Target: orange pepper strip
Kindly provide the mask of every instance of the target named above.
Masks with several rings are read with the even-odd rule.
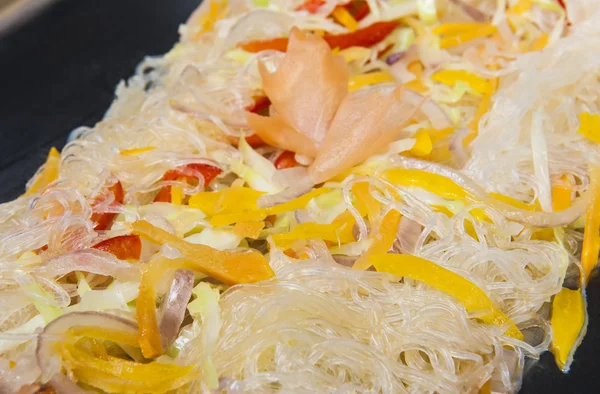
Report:
[[[327,34],[323,37],[332,49],[336,48],[343,49],[353,46],[370,47],[384,40],[400,23],[396,21],[390,21],[386,22],[378,22],[353,32],[335,35]],[[240,48],[248,52],[254,53],[266,50],[275,50],[285,52],[288,44],[288,37],[279,37],[274,39],[251,41],[239,44]]]
[[[594,166],[590,172],[591,183],[590,186],[592,192],[592,196],[590,204],[586,213],[584,235],[581,260],[585,275],[587,281],[592,271],[598,263],[598,257],[600,250],[600,190],[600,168]]]
[[[242,237],[246,238],[257,239],[260,235],[261,232],[264,227],[264,222],[260,221],[253,222],[249,221],[247,222],[240,222],[236,223],[233,229],[234,233]]]
[[[124,235],[107,239],[91,247],[92,248],[110,253],[121,260],[126,260],[130,259],[139,260],[140,258],[142,245],[139,235]]]
[[[220,251],[204,245],[193,244],[181,239],[174,235],[154,226],[146,221],[140,220],[131,224],[134,233],[157,244],[167,244],[179,250],[186,262],[190,263],[189,269],[203,273],[224,283],[231,285],[241,283],[252,283],[273,277],[274,273],[263,255],[257,252],[242,252]]]
[[[357,208],[359,212],[366,212],[369,219],[370,224],[373,226],[376,219],[379,215],[381,211],[380,203],[373,197],[369,191],[369,182],[360,182],[352,185],[352,191],[356,198]]]
[[[369,258],[372,255],[388,252],[392,246],[396,236],[401,217],[401,214],[397,210],[391,209],[384,217],[381,222],[378,232],[375,236],[372,244],[363,256],[360,257],[354,264],[352,268],[356,270],[365,270],[372,264]]]

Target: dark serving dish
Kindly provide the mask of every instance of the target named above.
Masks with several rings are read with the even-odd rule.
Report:
[[[165,53],[178,39],[177,28],[199,4],[199,0],[65,0],[53,4],[29,21],[0,38],[0,202],[6,202],[19,196],[24,190],[25,183],[43,162],[50,147],[62,148],[71,129],[82,125],[92,125],[100,120],[113,98],[114,89],[119,80],[129,77],[137,64],[145,56]],[[555,365],[552,355],[547,351],[538,361],[529,363],[520,394],[545,393],[600,393],[600,373],[596,370],[600,346],[600,278],[597,274],[590,282],[587,293],[589,321],[586,337],[575,355],[575,361],[569,374],[562,374]]]

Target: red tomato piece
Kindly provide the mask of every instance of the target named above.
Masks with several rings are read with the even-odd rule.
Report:
[[[96,201],[92,205],[92,210],[94,210],[94,206],[112,196],[113,203],[109,206],[115,206],[123,203],[124,199],[124,192],[121,184],[118,180],[116,183],[111,186],[107,188],[107,192],[96,198]],[[94,230],[106,230],[110,228],[114,219],[118,215],[115,213],[100,213],[94,212],[92,215],[91,220],[96,223]]]
[[[299,6],[294,10],[299,11],[306,11],[310,13],[311,14],[316,14],[321,6],[325,4],[325,0],[307,0],[306,2]]]
[[[219,175],[222,171],[220,168],[202,163],[193,163],[187,165],[178,167],[172,170],[167,171],[163,177],[163,180],[170,181],[180,178],[184,178],[188,183],[192,180],[198,180],[196,173],[200,172],[204,179],[204,184],[205,186],[214,180],[215,177]],[[154,202],[171,202],[170,186],[166,186],[161,189],[156,197],[155,196]]]
[[[278,169],[285,169],[295,167],[299,165],[299,164],[295,159],[295,153],[290,151],[285,151],[279,155],[276,159],[274,163],[274,166]]]
[[[133,235],[126,235],[114,237],[103,241],[93,246],[92,248],[110,253],[121,260],[133,259],[138,260],[140,259],[142,245],[140,236],[131,234]]]

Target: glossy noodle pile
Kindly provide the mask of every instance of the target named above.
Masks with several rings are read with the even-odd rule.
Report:
[[[600,6],[591,0],[205,0],[180,29],[181,39],[167,55],[145,58],[132,78],[117,85],[115,100],[100,123],[72,131],[62,152],[53,148],[21,197],[0,206],[0,393],[11,393],[511,393],[519,390],[526,361],[552,350],[559,368],[567,372],[587,326],[585,287],[597,264],[600,244]]]

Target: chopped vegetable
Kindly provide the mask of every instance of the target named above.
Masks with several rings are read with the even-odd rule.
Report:
[[[352,268],[358,270],[366,270],[372,263],[369,256],[385,253],[391,249],[397,234],[401,216],[397,210],[391,209],[383,218],[377,232],[376,232],[372,243],[368,250],[355,262]]]
[[[150,146],[146,147],[123,150],[119,153],[123,156],[133,156],[155,150],[157,148]]]
[[[462,303],[469,312],[490,311],[489,313],[480,317],[483,322],[506,328],[505,334],[523,341],[523,335],[512,321],[501,311],[495,306],[485,293],[476,285],[459,275],[430,261],[415,256],[391,254],[377,254],[369,256],[369,260],[378,272],[387,272],[400,277],[404,277],[423,282],[455,298]]]
[[[356,31],[358,27],[358,23],[356,19],[349,13],[347,9],[341,6],[338,6],[333,10],[332,15],[339,23],[345,27],[351,32]]]
[[[206,186],[212,182],[222,171],[220,168],[205,164],[194,163],[179,167],[172,170],[167,171],[163,177],[163,181],[171,181],[179,179],[184,180],[190,183],[199,181],[198,174],[201,174],[203,178],[204,186]],[[153,201],[158,202],[171,202],[172,195],[170,186],[164,186],[159,192]],[[175,192],[175,195],[179,203],[181,203],[182,195],[183,191],[180,189]]]
[[[142,244],[139,236],[135,235],[124,235],[107,239],[93,246],[94,249],[101,250],[112,254],[119,259],[124,260],[138,260],[140,259]]]
[[[299,164],[295,159],[295,153],[290,151],[284,151],[276,158],[274,164],[276,169],[280,170],[281,169],[285,169],[294,167],[299,166]]]
[[[108,199],[112,200],[110,207],[115,207],[118,205],[123,203],[124,197],[124,192],[120,181],[118,181],[107,188],[108,189],[91,203],[93,211],[95,206],[102,204]],[[112,212],[106,212],[100,213],[94,212],[91,217],[92,222],[96,223],[94,230],[108,230],[117,214]]]
[[[36,177],[23,195],[24,196],[29,196],[44,190],[50,183],[57,179],[58,175],[59,166],[60,160],[60,153],[56,148],[52,147],[49,152],[45,163],[42,170]]]
[[[326,3],[325,0],[307,0],[301,5],[296,8],[296,11],[306,11],[311,14],[316,14],[320,8],[320,7]]]
[[[563,287],[559,293],[554,296],[550,323],[552,328],[552,343],[551,350],[560,369],[567,373],[573,360],[573,355],[582,338],[585,333],[587,322],[587,318],[585,297],[582,289],[572,290]]]
[[[591,200],[586,213],[585,220],[585,226],[583,243],[581,255],[581,260],[586,280],[589,280],[590,275],[598,263],[598,259],[600,251],[600,168],[595,166],[590,169],[590,187],[592,195]]]
[[[395,20],[391,22],[378,22],[350,33],[335,35],[329,34],[325,34],[323,38],[331,48],[345,49],[354,46],[370,47],[382,41],[399,25]],[[238,46],[249,52],[254,53],[267,50],[274,50],[284,52],[287,50],[288,42],[288,38],[277,38],[269,40],[244,42]]]
[[[451,33],[441,33],[445,36],[440,39],[440,48],[445,49],[452,48],[476,39],[490,36],[496,32],[496,27],[490,23],[484,23],[480,24],[470,24],[469,28],[462,26],[453,25],[448,28],[441,28],[451,32],[453,28],[455,30]]]
[[[450,179],[440,175],[416,169],[394,169],[385,171],[384,177],[392,183],[403,186],[412,186],[419,187],[436,194],[444,198],[456,200],[465,200],[468,196],[467,192],[461,187]]]
[[[432,152],[433,147],[431,138],[426,130],[419,130],[414,137],[416,141],[414,147],[409,151],[414,155],[420,157],[428,155]]]
[[[393,82],[394,80],[393,76],[387,72],[382,71],[363,74],[361,74],[350,77],[348,84],[348,90],[353,91],[361,88],[365,86],[388,82]]]
[[[432,75],[431,79],[435,81],[440,82],[449,86],[452,86],[458,82],[461,81],[465,83],[474,91],[480,94],[490,94],[492,91],[492,87],[488,81],[474,74],[464,70],[442,70]]]
[[[582,112],[579,116],[580,124],[577,132],[589,140],[594,142],[600,145],[600,115],[596,114],[592,114],[587,112]]]
[[[245,238],[257,239],[259,237],[261,232],[264,227],[264,222],[260,221],[254,222],[237,222],[235,225],[233,230],[235,234]]]

